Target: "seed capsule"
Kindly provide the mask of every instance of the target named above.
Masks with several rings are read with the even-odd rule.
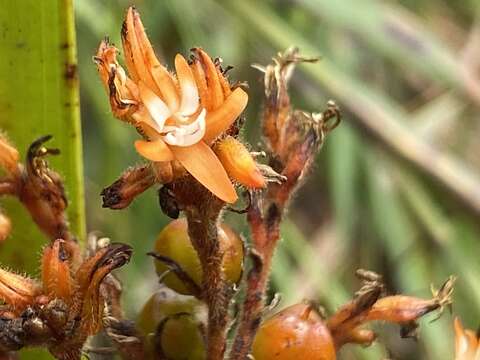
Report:
[[[336,356],[334,344],[331,335],[324,322],[317,312],[308,304],[296,304],[283,310],[264,322],[260,327],[256,335],[253,346],[253,357],[257,360],[285,360],[298,359],[321,360],[335,360]]]

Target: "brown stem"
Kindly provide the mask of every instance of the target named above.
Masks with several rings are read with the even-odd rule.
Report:
[[[246,295],[236,337],[230,355],[230,360],[247,359],[264,309],[265,297],[273,253],[280,237],[280,225],[285,208],[295,189],[308,170],[327,133],[334,129],[340,123],[340,111],[333,101],[329,101],[325,112],[309,114],[305,112],[292,109],[287,90],[291,71],[297,62],[312,61],[299,56],[298,50],[292,48],[279,55],[272,64],[263,69],[265,73],[265,107],[263,117],[263,132],[269,148],[269,166],[280,175],[281,182],[270,183],[264,194],[253,194],[247,217],[252,235],[253,249],[252,253],[253,265],[248,275]]]
[[[226,346],[226,335],[229,322],[228,310],[232,294],[231,287],[224,279],[222,269],[222,254],[218,240],[217,228],[220,214],[225,204],[214,196],[193,178],[186,177],[184,181],[178,181],[172,186],[172,190],[178,203],[182,204],[188,223],[188,232],[193,246],[198,254],[202,266],[203,274],[202,292],[201,297],[208,306],[207,355],[207,360],[219,360],[223,359]]]
[[[272,202],[267,208],[263,216],[260,206],[261,200],[254,194],[247,218],[251,231],[253,244],[255,250],[251,252],[251,256],[253,265],[248,274],[246,295],[237,333],[230,355],[231,360],[240,360],[247,359],[253,342],[254,336],[260,324],[262,314],[265,304],[265,293],[267,288],[273,254],[280,235],[280,224],[285,203]],[[281,187],[275,186],[276,191],[270,191],[268,195],[279,194],[278,190]]]
[[[228,294],[228,286],[225,281],[221,270],[222,258],[218,241],[217,224],[221,208],[218,206],[192,207],[186,210],[190,238],[198,254],[202,265],[203,273],[203,297],[208,307],[207,353],[209,360],[222,360],[226,345],[226,332],[228,321],[228,309],[230,298]]]

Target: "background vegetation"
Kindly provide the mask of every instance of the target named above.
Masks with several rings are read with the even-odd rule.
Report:
[[[230,74],[236,79],[249,81],[251,102],[248,109],[245,135],[253,145],[258,142],[261,89],[258,72],[249,64],[266,64],[277,51],[292,45],[298,45],[305,55],[323,57],[317,65],[302,65],[294,78],[292,93],[299,108],[322,110],[330,97],[343,108],[345,121],[328,139],[313,173],[294,202],[283,230],[283,240],[276,255],[271,293],[280,292],[283,298],[282,306],[308,298],[318,300],[329,311],[350,298],[359,285],[353,275],[356,268],[368,268],[384,274],[391,291],[429,297],[429,283],[440,284],[449,273],[459,275],[454,312],[462,317],[468,327],[476,328],[480,321],[480,263],[478,259],[478,244],[480,205],[480,141],[480,66],[480,5],[479,1],[417,0],[390,1],[358,0],[285,0],[281,1],[227,0],[146,0],[133,2],[138,6],[158,54],[170,65],[176,52],[187,53],[189,48],[198,45],[236,67]],[[132,147],[135,131],[111,117],[107,100],[91,59],[101,38],[108,34],[114,43],[120,44],[120,28],[125,9],[133,1],[115,0],[80,0],[76,2],[78,54],[79,60],[88,230],[99,230],[116,241],[131,243],[135,249],[133,261],[123,272],[128,310],[132,317],[156,286],[156,279],[151,261],[144,255],[152,246],[156,235],[168,220],[159,210],[154,189],[150,190],[122,212],[101,209],[100,190],[114,180],[128,166],[142,161]],[[451,315],[446,314],[434,323],[422,322],[419,342],[400,340],[397,328],[376,325],[382,335],[377,343],[369,349],[345,349],[343,359],[452,359]],[[238,216],[226,216],[240,231],[247,232]]]

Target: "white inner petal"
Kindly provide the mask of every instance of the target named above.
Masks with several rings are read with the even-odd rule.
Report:
[[[151,90],[144,88],[140,93],[143,102],[147,108],[151,116],[155,122],[158,131],[162,131],[166,120],[172,115],[172,113],[166,104],[155,94]]]
[[[204,108],[196,119],[192,123],[188,125],[172,126],[165,126],[163,129],[166,133],[163,138],[163,139],[167,144],[177,146],[184,146],[182,147],[190,146],[199,142],[204,136],[206,128],[205,119],[206,114],[206,110]]]
[[[194,113],[197,109],[199,105],[199,97],[198,90],[194,82],[184,80],[180,82],[182,98],[181,99],[181,104],[179,109],[179,113],[183,116],[188,116]]]

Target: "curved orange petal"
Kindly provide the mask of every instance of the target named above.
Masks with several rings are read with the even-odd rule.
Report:
[[[172,77],[165,67],[160,63],[146,34],[143,24],[137,11],[133,11],[133,15],[134,27],[137,39],[144,58],[144,61],[156,85],[155,89],[159,90],[160,94],[171,109],[175,112],[179,106],[179,101],[177,88]]]
[[[200,48],[195,49],[200,56],[205,69],[206,78],[207,80],[208,90],[210,97],[210,102],[211,110],[214,110],[221,106],[224,100],[223,89],[218,75],[216,66],[215,65],[208,54]]]
[[[207,113],[206,122],[206,132],[204,138],[205,142],[209,143],[222,133],[227,130],[242,112],[245,108],[248,102],[248,94],[240,88],[236,88],[220,108],[214,111]]]
[[[221,71],[220,67],[217,67],[217,72],[219,80],[221,84],[224,96],[224,98],[226,98],[230,95],[232,91],[228,80],[226,78]]]
[[[217,157],[211,148],[205,142],[201,141],[189,147],[183,147],[171,146],[170,148],[176,158],[193,177],[220,199],[228,203],[234,203],[238,198],[235,190],[225,170]]]
[[[463,327],[458,317],[457,316],[454,320],[455,338],[455,360],[463,360],[468,351],[468,341]]]
[[[146,65],[141,47],[145,45],[139,43],[135,29],[134,18],[134,14],[135,10],[131,7],[127,10],[127,15],[122,30],[122,35],[123,45],[126,55],[126,64],[128,69],[131,74],[132,78],[139,80],[140,79],[146,83],[151,89],[156,89],[156,85]]]
[[[136,140],[134,144],[136,149],[138,153],[149,160],[154,161],[173,161],[174,157],[173,153],[163,140],[158,139],[154,141]]]
[[[467,358],[473,360],[477,349],[478,343],[478,339],[475,333],[471,330],[466,329],[468,330],[465,330],[465,334],[468,342],[468,354]]]
[[[129,27],[132,28],[131,26],[127,26],[127,22],[132,22],[133,18],[130,14],[131,10],[132,11],[130,7],[127,11],[127,15],[122,25],[121,34],[122,44],[124,55],[124,61],[130,77],[136,82],[139,80],[139,76],[135,67],[133,57],[132,46],[127,36]]]
[[[208,90],[207,83],[204,70],[199,60],[196,58],[191,66],[192,72],[194,76],[197,88],[198,88],[199,95],[202,107],[206,108],[208,112],[210,108],[209,102],[210,103]]]
[[[175,65],[177,77],[181,91],[181,101],[179,111],[183,116],[188,116],[194,113],[198,109],[199,103],[199,98],[198,91],[192,71],[189,66],[187,62],[183,56],[178,53],[175,58]]]

